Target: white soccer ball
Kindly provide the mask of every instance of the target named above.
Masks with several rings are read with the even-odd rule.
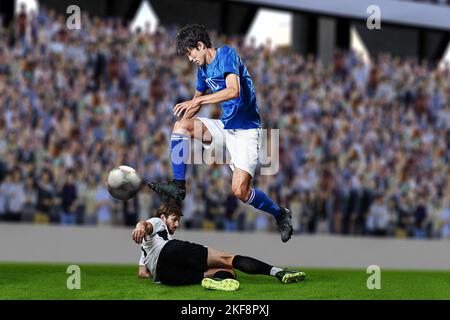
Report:
[[[112,197],[116,198],[116,199],[125,201],[135,196],[140,189],[142,185],[142,180],[134,169],[128,166],[123,165],[116,168],[112,169],[109,173],[107,181],[108,190]]]

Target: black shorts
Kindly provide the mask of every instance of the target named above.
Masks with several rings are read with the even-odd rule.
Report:
[[[168,285],[182,285],[199,284],[204,277],[204,273],[207,269],[207,263],[208,251],[207,247],[186,241],[172,240],[165,244],[159,256],[156,268],[156,276],[161,283]]]

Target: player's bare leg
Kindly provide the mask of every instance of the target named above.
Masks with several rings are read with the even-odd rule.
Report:
[[[208,248],[208,253],[207,264],[208,268],[224,268],[231,269],[233,268],[232,261],[235,255],[219,250],[209,247]]]
[[[235,168],[233,173],[232,180],[232,193],[239,199],[243,202],[245,202],[249,199],[251,191],[251,186],[250,188],[252,176],[247,172],[239,168]]]
[[[179,202],[183,201],[186,193],[185,184],[185,174],[186,160],[189,154],[189,144],[191,139],[194,138],[206,143],[211,143],[212,137],[205,125],[198,118],[193,118],[191,119],[183,119],[175,122],[171,139],[171,157],[173,172],[173,180],[166,183],[147,182],[148,185],[151,190],[157,193]]]
[[[281,237],[283,242],[287,242],[291,237],[293,232],[292,221],[291,223],[292,216],[289,209],[280,207],[276,204],[265,194],[261,190],[251,188],[251,175],[247,172],[239,168],[234,169],[232,181],[232,193],[243,202],[253,206],[255,208],[269,213],[275,217]]]

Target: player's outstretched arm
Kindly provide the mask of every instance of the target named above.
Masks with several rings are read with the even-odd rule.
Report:
[[[137,244],[141,244],[143,239],[147,234],[151,234],[153,232],[153,228],[152,224],[146,221],[141,221],[137,223],[136,227],[133,231],[132,234],[132,238]]]

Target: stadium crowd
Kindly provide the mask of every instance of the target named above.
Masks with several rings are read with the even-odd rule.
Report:
[[[151,33],[149,26],[132,32],[117,18],[97,18],[83,15],[80,30],[67,30],[64,17],[44,9],[35,14],[20,13],[11,25],[0,31],[0,221],[97,225],[134,225],[138,219],[146,219],[161,200],[149,191],[142,191],[134,199],[124,202],[112,200],[105,186],[107,172],[117,165],[126,164],[135,168],[148,179],[165,180],[171,176],[169,140],[175,117],[171,110],[177,102],[191,99],[195,89],[196,67],[175,53],[176,28],[158,28]],[[281,47],[261,46],[245,42],[242,37],[224,37],[213,33],[214,46],[228,44],[237,48],[254,80],[264,128],[279,129],[280,171],[275,175],[256,175],[255,184],[293,212],[296,233],[318,233],[427,238],[450,238],[450,121],[444,116],[450,114],[450,67],[441,68],[411,59],[381,55],[369,63],[353,52],[336,52],[331,65],[325,66],[313,56],[303,56]],[[190,165],[188,169],[188,190],[184,205],[182,227],[235,231],[275,231],[276,227],[272,217],[239,202],[230,192],[231,170],[225,165]],[[202,114],[216,118],[220,116],[220,106],[203,107]]]

